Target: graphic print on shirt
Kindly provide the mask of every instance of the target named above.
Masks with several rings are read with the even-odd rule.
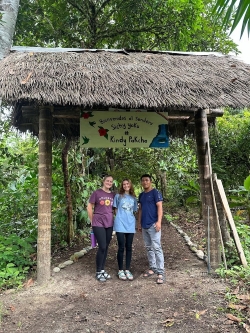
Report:
[[[134,201],[132,200],[127,200],[125,201],[126,200],[122,201],[121,207],[125,210],[131,212],[132,215],[133,213],[134,205]]]
[[[113,204],[112,202],[111,204],[111,201],[109,197],[100,197],[99,200],[100,205],[104,206],[102,205],[109,206]]]

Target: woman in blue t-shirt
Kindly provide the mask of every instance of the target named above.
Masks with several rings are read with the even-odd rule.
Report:
[[[116,231],[118,246],[117,258],[119,271],[118,272],[118,278],[122,280],[133,280],[133,276],[130,271],[130,267],[132,255],[132,246],[135,230],[135,222],[136,222],[134,213],[137,211],[137,202],[131,180],[127,179],[124,179],[120,187],[119,194],[115,195],[113,206],[115,209],[114,231]],[[123,262],[124,250],[126,247],[126,268],[124,272],[123,268]]]

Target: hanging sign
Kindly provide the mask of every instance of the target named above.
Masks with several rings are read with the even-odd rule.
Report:
[[[119,148],[124,147],[136,148],[140,147],[165,148],[169,146],[167,113],[131,111],[84,111],[81,113],[80,124],[80,142],[81,146],[95,148],[110,148],[115,147]]]

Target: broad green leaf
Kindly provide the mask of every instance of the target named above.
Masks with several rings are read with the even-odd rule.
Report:
[[[244,186],[247,191],[250,191],[250,176],[248,176],[244,181]]]

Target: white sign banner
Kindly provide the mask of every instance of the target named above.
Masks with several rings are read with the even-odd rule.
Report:
[[[98,148],[125,147],[136,148],[140,147],[165,148],[169,146],[167,113],[130,111],[126,112],[122,111],[84,111],[81,113],[80,124],[80,144],[85,147]]]

